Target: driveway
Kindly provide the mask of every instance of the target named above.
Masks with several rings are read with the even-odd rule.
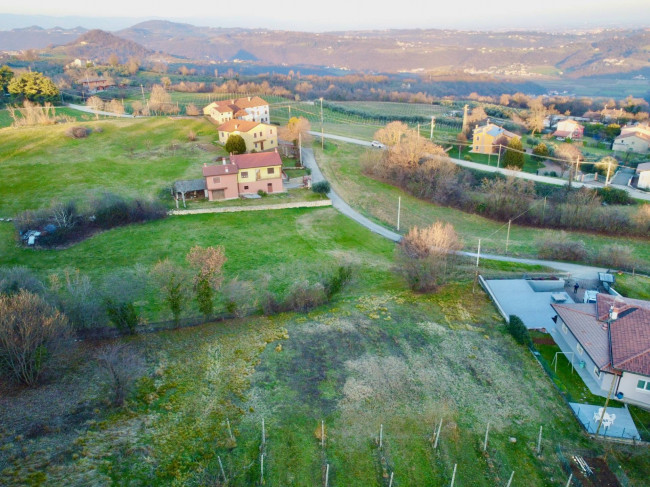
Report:
[[[564,272],[577,279],[592,279],[597,276],[597,272],[605,272],[607,269],[593,267],[570,263],[532,259],[527,259],[491,254],[480,254],[481,259],[545,266]],[[370,220],[355,210],[340,197],[332,188],[328,195],[332,202],[332,206],[345,215],[375,233],[395,242],[400,242],[403,236]],[[312,149],[303,148],[303,164],[310,169],[313,183],[326,180],[318,166]],[[457,252],[461,255],[476,258],[478,254],[471,252]],[[334,136],[338,140],[349,139],[345,137]]]

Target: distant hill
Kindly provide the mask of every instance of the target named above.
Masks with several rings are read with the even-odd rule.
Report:
[[[234,59],[241,52],[270,64],[305,64],[340,67],[357,70],[393,72],[406,71],[465,72],[518,77],[538,77],[548,75],[582,76],[633,71],[650,66],[650,30],[605,30],[575,33],[457,31],[453,30],[396,30],[313,33],[251,29],[229,29],[202,27],[165,21],[148,21],[117,32],[119,36],[137,42],[150,49],[193,59],[225,60]]]
[[[96,29],[84,33],[72,42],[60,47],[56,48],[55,51],[59,50],[71,57],[90,59],[97,59],[103,62],[107,61],[112,54],[116,54],[121,62],[125,62],[131,57],[146,58],[152,51],[135,42],[121,38],[110,33]]]
[[[52,45],[57,45],[66,44],[75,39],[88,30],[82,27],[78,27],[71,29],[65,29],[58,27],[47,29],[35,26],[25,28],[15,29],[7,31],[0,31],[0,50],[12,51],[16,50],[35,49],[40,49]]]

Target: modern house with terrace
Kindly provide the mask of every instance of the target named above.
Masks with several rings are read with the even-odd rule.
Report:
[[[555,303],[550,305],[557,314],[556,326],[552,333],[554,340],[573,365],[592,393],[602,396],[609,396],[650,410],[650,302],[599,293],[596,297],[596,303]]]

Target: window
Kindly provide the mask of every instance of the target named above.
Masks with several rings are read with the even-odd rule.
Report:
[[[274,168],[268,168],[267,171],[268,174],[274,174]]]
[[[594,369],[594,375],[598,378],[600,378],[600,372],[598,368],[598,367],[595,366]]]
[[[584,351],[581,345],[579,343],[576,345],[576,349],[579,355],[582,355]]]
[[[254,133],[254,138],[257,138],[257,133]]]
[[[645,391],[650,391],[650,381],[644,380],[638,380],[637,385],[637,389]]]
[[[220,183],[220,177],[213,177],[213,183]]]
[[[568,333],[568,329],[566,325],[566,324],[563,323],[562,326],[562,331],[565,335],[566,334]]]
[[[240,173],[241,178],[248,178],[248,172],[246,171],[244,171]]]
[[[248,190],[249,188],[249,186],[245,185],[244,188],[244,190]]]

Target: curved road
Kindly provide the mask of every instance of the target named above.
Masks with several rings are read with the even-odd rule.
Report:
[[[598,272],[606,272],[607,269],[562,262],[519,258],[490,254],[481,254],[480,258],[484,259],[545,266],[564,272],[569,273],[572,277],[582,279],[596,279]],[[402,235],[392,231],[368,219],[352,208],[332,189],[327,195],[332,201],[332,206],[345,215],[372,231],[394,242],[398,242],[402,239]],[[325,179],[317,163],[312,149],[302,148],[303,164],[311,170],[312,181],[316,183]],[[478,254],[470,252],[459,252],[460,255],[476,258]],[[331,137],[343,141],[356,140],[338,136]],[[369,146],[370,142],[359,141]]]
[[[497,172],[506,175],[548,184],[559,186],[567,186],[567,181],[556,178],[500,168],[496,167],[450,157],[449,160],[455,164],[472,169],[488,172]],[[640,191],[625,185],[612,184],[611,186],[627,191],[632,198],[648,201],[650,201],[650,193]],[[330,139],[370,147],[372,143],[359,139],[324,133],[324,137]],[[602,185],[574,182],[573,187],[584,187],[597,188],[602,187]],[[322,136],[320,132],[311,131],[310,134],[318,137]]]

